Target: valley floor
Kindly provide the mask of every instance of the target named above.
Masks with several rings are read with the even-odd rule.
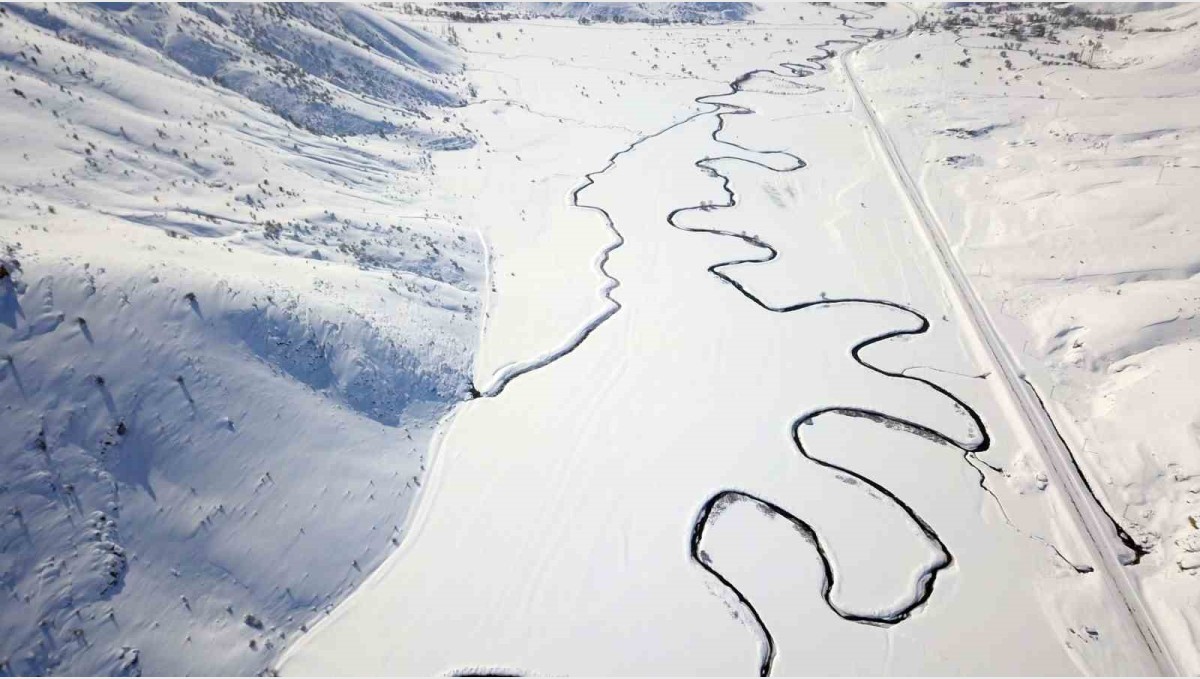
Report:
[[[288,674],[580,673],[595,674],[1163,674],[1193,668],[1190,622],[1166,593],[1178,575],[1163,567],[1163,553],[1099,481],[1046,381],[1055,364],[1017,350],[1021,327],[996,307],[995,262],[972,254],[972,219],[957,219],[963,209],[998,209],[1022,187],[1018,173],[970,178],[1001,158],[999,150],[965,148],[992,128],[995,110],[964,113],[1006,93],[997,82],[957,92],[955,115],[923,112],[925,66],[957,40],[933,31],[871,42],[907,30],[916,17],[904,7],[775,6],[746,23],[723,26],[588,26],[548,19],[454,26],[479,97],[457,115],[484,143],[472,150],[438,155],[438,172],[454,179],[434,206],[480,226],[488,250],[489,284],[473,394],[443,426],[432,454],[433,466],[400,548],[347,600],[286,651],[279,669]],[[1009,239],[1002,262],[1025,267],[1035,255]],[[1077,91],[1065,79],[1100,79],[1076,64],[1047,98]],[[1036,141],[1004,138],[1004,168]],[[1054,353],[1079,329],[1054,331]]]

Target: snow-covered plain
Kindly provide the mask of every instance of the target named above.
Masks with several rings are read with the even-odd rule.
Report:
[[[984,27],[929,31],[862,49],[854,58],[868,94],[949,233],[960,259],[1104,504],[1146,554],[1126,570],[1137,579],[1183,673],[1200,673],[1200,581],[1200,534],[1195,523],[1200,463],[1200,414],[1192,396],[1200,360],[1196,359],[1199,233],[1194,220],[1200,205],[1200,137],[1196,123],[1200,94],[1200,7],[1144,5],[1089,8],[1133,11],[1120,31],[1080,27],[1060,32],[1053,41]],[[1047,10],[1019,7],[989,18],[998,24]],[[958,9],[947,16],[989,23],[976,9]],[[1062,57],[1079,51],[1088,68]]]
[[[1067,479],[1057,476],[928,237],[926,221],[902,185],[841,60],[826,58],[915,18],[904,8],[770,6],[747,24],[655,28],[526,19],[456,28],[480,102],[464,111],[464,124],[491,143],[466,152],[458,176],[480,215],[493,275],[475,381],[480,397],[460,407],[441,433],[428,483],[404,544],[360,589],[285,653],[280,669],[289,674],[574,673],[676,674],[1051,673],[1153,674],[1175,670],[1158,625],[1112,558],[1131,559],[1114,528],[1097,537]]]

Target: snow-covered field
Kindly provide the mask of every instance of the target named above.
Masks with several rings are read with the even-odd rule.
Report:
[[[1195,219],[1200,207],[1200,6],[1184,5],[1162,8],[1134,6],[1122,32],[1079,27],[1061,32],[1055,42],[1032,37],[1022,40],[989,27],[927,32],[865,48],[854,59],[870,98],[937,211],[958,256],[1103,503],[1146,554],[1138,565],[1129,566],[1185,674],[1200,673],[1200,580],[1200,532],[1196,527],[1200,466],[1200,411],[1192,395],[1200,366],[1197,356],[1200,238]],[[1076,50],[1091,67],[1068,64],[1059,56]],[[949,15],[987,23],[973,10],[960,10]],[[1028,18],[1030,9],[1010,13]]]
[[[0,674],[770,674],[1156,674],[1200,671],[1197,637],[1196,414],[1187,397],[1194,375],[1194,209],[1199,14],[1193,7],[1123,7],[1131,19],[1039,9],[829,5],[535,3],[524,5],[4,5],[0,23],[4,163],[0,168]]]

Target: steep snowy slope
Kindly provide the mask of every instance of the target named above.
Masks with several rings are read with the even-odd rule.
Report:
[[[467,147],[472,138],[441,120],[441,107],[464,100],[457,53],[437,37],[364,7],[331,5],[109,5],[0,6],[0,332],[0,674],[250,674],[259,672],[306,619],[345,596],[393,547],[420,482],[430,435],[449,405],[467,392],[477,335],[483,252],[471,227],[416,205],[429,194],[432,149]]]
[[[461,102],[451,76],[460,66],[447,46],[365,8],[352,5],[273,4],[197,5],[112,3],[63,11],[34,5],[10,5],[11,13],[68,41],[162,72],[166,66],[160,56],[198,78],[209,80],[268,107],[298,125],[324,134],[415,132],[423,106]]]
[[[863,49],[855,58],[855,71],[956,246],[957,255],[1049,411],[1102,504],[1143,554],[1129,566],[1183,673],[1200,672],[1199,510],[1200,416],[1193,393],[1200,369],[1197,306],[1200,295],[1200,231],[1196,226],[1200,192],[1200,7],[1129,3],[1117,7],[1089,6],[1093,11],[1136,11],[1133,15],[1088,14],[1076,8],[962,8],[928,15],[940,27]]]

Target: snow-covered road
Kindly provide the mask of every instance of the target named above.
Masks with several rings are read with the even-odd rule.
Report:
[[[505,152],[471,157],[484,173],[534,185],[518,216],[541,209],[537,200],[560,201],[592,234],[590,291],[600,290],[596,310],[541,321],[537,329],[560,328],[556,344],[503,362],[476,379],[478,397],[463,405],[443,430],[425,492],[400,548],[353,596],[289,650],[280,669],[289,674],[427,674],[454,672],[693,674],[1148,673],[1161,671],[1113,592],[1091,565],[1091,547],[1066,508],[1074,496],[1024,481],[1019,469],[1033,445],[1008,388],[985,360],[974,325],[918,223],[853,83],[829,56],[860,38],[829,8],[808,8],[808,23],[777,15],[771,31],[699,32],[680,56],[680,35],[634,27],[593,30],[552,22],[494,30],[497,39],[516,39],[527,57],[540,50],[560,62],[555,72],[536,59],[477,59],[477,80],[507,98],[525,94],[525,108],[475,111],[467,124],[481,127],[500,114],[513,123]],[[673,99],[653,93],[663,82],[634,77],[645,52],[684,74],[722,42],[737,54],[713,66],[731,87],[682,77]],[[535,290],[553,305],[568,293],[505,283],[493,300],[483,347],[519,332],[512,292]],[[587,99],[555,132],[580,140],[570,157],[538,153],[549,106],[578,91]],[[545,281],[572,266],[572,257],[543,257],[509,273]],[[615,120],[603,104],[614,96],[648,102],[639,119]],[[498,257],[497,241],[531,227],[500,219],[483,230]],[[635,129],[604,149],[593,124]],[[901,25],[904,12],[882,9],[871,23]],[[511,194],[475,201],[503,213]],[[469,51],[492,39],[479,35],[463,39]]]

